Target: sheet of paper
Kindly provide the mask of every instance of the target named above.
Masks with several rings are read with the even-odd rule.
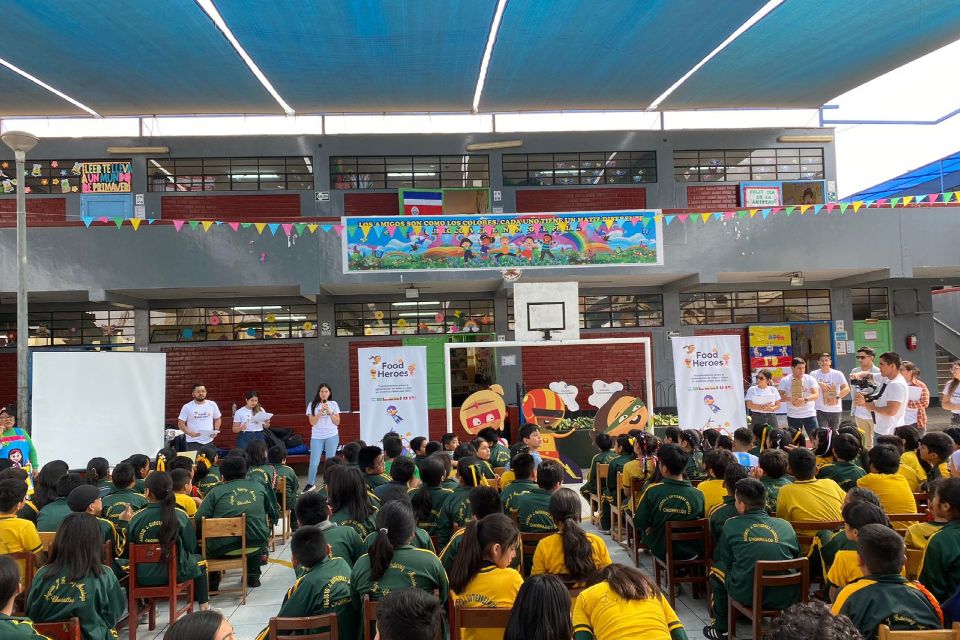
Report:
[[[919,401],[921,397],[921,387],[909,386],[908,389],[908,401]]]
[[[250,418],[250,422],[259,423],[264,423],[268,421],[272,418],[274,414],[265,411],[261,411]]]

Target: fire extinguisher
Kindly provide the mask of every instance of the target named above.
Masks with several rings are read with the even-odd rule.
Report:
[[[906,348],[910,351],[915,351],[918,347],[918,339],[916,334],[908,334],[905,339]]]

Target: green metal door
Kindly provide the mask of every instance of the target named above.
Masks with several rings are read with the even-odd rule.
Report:
[[[855,347],[858,348],[866,346],[873,348],[877,356],[882,353],[887,352],[892,350],[892,344],[890,320],[871,320],[869,321],[854,321],[853,326],[853,338],[855,342]]]
[[[444,366],[444,345],[447,341],[447,336],[425,337],[404,337],[403,342],[404,346],[426,346],[426,360],[428,396],[428,408],[444,408],[446,400],[446,388]]]

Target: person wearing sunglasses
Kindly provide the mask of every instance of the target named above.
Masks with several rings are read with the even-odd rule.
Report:
[[[11,460],[13,466],[25,469],[32,475],[38,468],[37,455],[36,450],[29,435],[16,424],[17,409],[16,404],[10,404],[4,407],[0,407],[0,459],[6,458]]]
[[[880,379],[880,369],[874,363],[875,351],[869,347],[860,347],[856,353],[859,365],[851,371],[850,377],[851,381],[864,378],[871,378],[879,384]],[[874,424],[869,410],[853,402],[852,413],[858,427],[864,435],[864,442],[872,446],[874,433]]]

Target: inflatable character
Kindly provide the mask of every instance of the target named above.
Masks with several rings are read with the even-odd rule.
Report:
[[[633,429],[646,430],[649,414],[648,410],[643,401],[626,391],[618,391],[610,396],[609,400],[598,410],[594,420],[595,424],[594,429],[596,433],[605,433],[613,437],[626,434]]]
[[[503,424],[507,414],[503,388],[497,384],[493,384],[489,388],[478,391],[472,394],[465,399],[460,409],[460,419],[461,425],[469,434],[475,434],[484,428],[489,427],[499,430],[503,429]]]

